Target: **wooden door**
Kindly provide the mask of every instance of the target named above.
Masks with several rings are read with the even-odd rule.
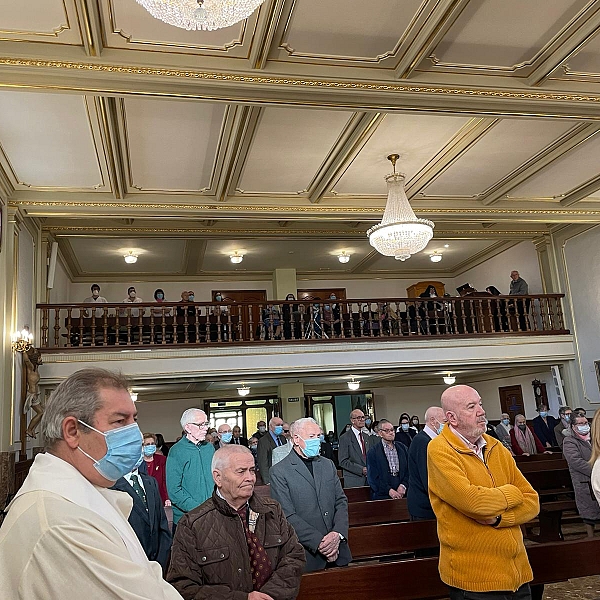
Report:
[[[306,289],[298,290],[298,300],[303,300],[310,301],[319,299],[324,300],[329,298],[331,294],[335,294],[337,300],[346,300],[346,288],[323,288],[321,289]]]
[[[231,315],[240,318],[240,308],[234,305],[240,302],[248,302],[252,303],[251,312],[252,319],[250,324],[249,312],[246,308],[241,316],[243,335],[244,340],[254,339],[256,335],[256,331],[261,321],[261,304],[263,308],[267,301],[267,297],[266,290],[231,290],[225,291],[213,290],[211,293],[212,301],[216,303],[216,295],[221,294],[222,298],[221,302],[230,306]]]
[[[500,387],[499,392],[501,408],[502,412],[509,414],[512,423],[514,423],[514,419],[517,414],[525,415],[524,403],[523,400],[522,389],[520,385],[516,385],[514,386]]]

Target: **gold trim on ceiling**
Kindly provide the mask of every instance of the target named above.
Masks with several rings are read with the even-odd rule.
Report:
[[[64,15],[66,22],[65,24],[61,24],[53,29],[49,32],[44,32],[4,29],[0,29],[0,35],[7,34],[11,34],[25,36],[55,37],[56,39],[63,32],[71,29],[66,2],[65,0],[62,1]],[[6,38],[0,37],[0,40],[5,41],[13,41],[15,38]]]

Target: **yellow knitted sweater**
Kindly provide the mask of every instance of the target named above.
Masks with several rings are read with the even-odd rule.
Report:
[[[484,462],[453,433],[448,426],[428,446],[428,475],[430,500],[436,516],[440,548],[439,572],[442,580],[448,585],[472,592],[513,591],[534,578],[524,546],[520,525],[534,518],[540,512],[538,495],[518,469],[509,451],[495,439],[485,435]],[[479,524],[477,520],[494,518],[500,515],[502,519],[497,527]]]

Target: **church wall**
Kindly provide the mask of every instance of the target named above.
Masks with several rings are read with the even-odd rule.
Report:
[[[425,278],[419,277],[411,277],[409,278],[387,279],[335,279],[331,280],[325,279],[306,280],[302,279],[298,281],[298,289],[346,288],[346,298],[353,299],[388,298],[407,297],[407,288]],[[447,291],[453,282],[451,278],[432,277],[431,279],[444,283]],[[452,286],[450,293],[455,293]]]
[[[72,285],[68,274],[60,258],[59,258],[56,263],[55,275],[53,288],[49,291],[49,303],[67,303],[71,301],[70,290]]]

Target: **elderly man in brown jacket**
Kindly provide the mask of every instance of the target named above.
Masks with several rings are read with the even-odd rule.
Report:
[[[245,446],[228,445],[215,452],[212,463],[212,472],[216,487],[211,498],[195,509],[185,514],[179,522],[176,530],[167,580],[176,588],[185,600],[294,600],[298,593],[305,562],[304,551],[292,527],[287,521],[279,504],[270,498],[255,496],[253,492],[256,479],[253,454]]]

